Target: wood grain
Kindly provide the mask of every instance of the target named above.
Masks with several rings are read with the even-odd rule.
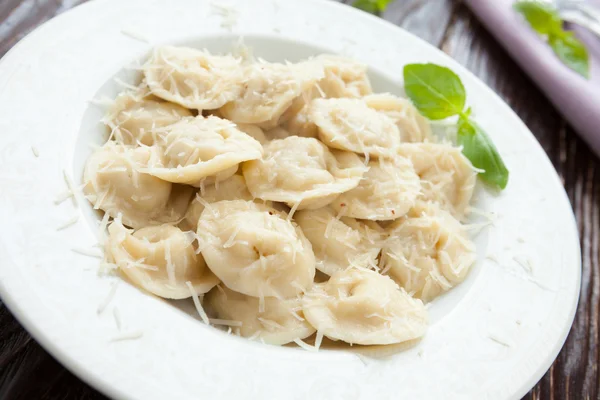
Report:
[[[582,288],[578,310],[573,327],[563,349],[549,371],[524,399],[531,400],[600,399],[600,377],[598,369],[600,362],[600,309],[600,162],[534,85],[485,30],[464,5],[457,1],[447,0],[395,0],[382,17],[408,30],[446,52],[474,73],[502,97],[517,113],[537,137],[562,179],[577,219],[583,255]],[[104,399],[101,395],[66,370],[39,346],[0,303],[0,399]],[[38,25],[85,0],[0,0],[0,57],[21,38]]]

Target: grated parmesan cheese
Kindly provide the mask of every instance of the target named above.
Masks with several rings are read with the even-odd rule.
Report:
[[[115,324],[118,330],[121,331],[122,325],[121,317],[120,316],[120,312],[119,312],[117,307],[115,305],[112,310],[113,318],[115,322]]]
[[[71,251],[78,254],[90,257],[103,259],[103,255],[92,249],[76,248],[71,248]]]
[[[303,340],[297,338],[292,341],[298,345],[298,346],[307,351],[313,352],[317,352],[318,350],[319,349],[315,346],[310,345],[303,341]]]
[[[186,284],[189,289],[190,292],[196,309],[200,317],[205,324],[209,325],[210,321],[207,315],[202,306],[200,299],[198,295],[195,291],[190,281],[187,281]]]
[[[109,340],[109,342],[115,342],[131,340],[136,340],[142,338],[143,334],[143,332],[139,330],[135,330],[137,331],[126,332],[114,337]]]
[[[118,281],[111,285],[111,289],[106,297],[98,307],[97,312],[98,315],[101,315],[110,303],[114,297],[118,286]]]
[[[64,223],[60,225],[55,229],[58,231],[63,230],[77,223],[79,219],[79,215],[75,215],[75,216],[71,218]]]
[[[141,34],[128,29],[123,29],[119,32],[122,34],[131,38],[150,45],[150,41],[145,37]]]

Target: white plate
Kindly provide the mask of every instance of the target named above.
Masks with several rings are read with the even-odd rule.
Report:
[[[580,278],[580,254],[577,233],[570,206],[555,171],[534,137],[506,104],[465,69],[438,50],[393,25],[348,7],[325,1],[231,0],[235,12],[228,15],[206,1],[101,0],[87,3],[48,22],[20,42],[0,61],[0,221],[0,295],[16,317],[46,349],[81,378],[112,397],[139,399],[246,398],[509,399],[522,397],[546,371],[564,342],[576,309]],[[122,281],[106,311],[98,315],[97,310],[118,278],[97,276],[98,260],[75,253],[72,248],[91,248],[96,241],[95,215],[81,197],[77,208],[69,201],[55,206],[54,198],[66,188],[62,170],[78,182],[90,142],[99,142],[101,110],[87,103],[100,94],[114,95],[118,87],[110,80],[117,74],[130,75],[121,67],[146,55],[151,43],[186,43],[224,52],[241,32],[256,54],[270,60],[295,60],[325,51],[345,54],[369,63],[375,89],[401,92],[401,67],[408,62],[433,62],[449,66],[461,76],[477,119],[494,140],[511,172],[509,187],[497,197],[480,192],[477,205],[498,215],[493,229],[477,238],[480,259],[466,282],[431,306],[432,324],[424,340],[412,348],[385,358],[359,357],[355,352],[327,350],[317,353],[267,346],[236,338],[202,324],[173,305],[144,294]],[[143,333],[138,340],[109,342],[122,333]],[[81,216],[77,224],[61,231],[55,229],[76,215]],[[119,333],[112,314],[115,307],[123,322]],[[33,155],[32,146],[39,151],[39,158]]]

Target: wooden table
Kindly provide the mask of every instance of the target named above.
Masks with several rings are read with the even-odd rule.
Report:
[[[458,1],[446,0],[395,0],[383,17],[437,46],[468,68],[500,95],[517,113],[539,140],[563,181],[577,219],[583,255],[582,288],[578,309],[574,324],[564,348],[551,368],[525,399],[600,399],[599,348],[600,264],[600,162],[547,100],[479,23],[464,5]],[[0,302],[0,399],[99,399],[104,397],[67,371],[40,347]],[[58,14],[87,0],[0,0],[0,56],[4,55],[16,42],[38,25]]]

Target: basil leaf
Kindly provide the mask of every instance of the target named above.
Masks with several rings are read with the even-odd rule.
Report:
[[[540,34],[545,35],[562,30],[562,23],[561,19],[553,7],[547,4],[544,4],[537,1],[519,1],[513,5],[515,10],[522,14],[534,30]]]
[[[364,11],[374,14],[378,14],[385,11],[386,7],[394,0],[355,0],[352,4],[353,7],[358,8]]]
[[[586,78],[589,78],[589,57],[587,49],[582,42],[578,40],[572,32],[562,32],[559,34],[553,34],[548,37],[549,43],[554,52],[565,65],[574,71]]]
[[[464,87],[459,77],[452,71],[448,68],[433,64],[409,64],[404,67],[403,73],[405,89],[406,93],[420,113],[431,120],[437,120],[460,114],[461,114],[465,106],[466,99],[466,95]]]
[[[471,162],[475,167],[485,171],[480,173],[482,180],[501,189],[505,188],[508,182],[509,173],[500,156],[494,144],[482,128],[474,121],[467,118],[461,117],[458,124],[457,143],[463,147],[462,152]]]

